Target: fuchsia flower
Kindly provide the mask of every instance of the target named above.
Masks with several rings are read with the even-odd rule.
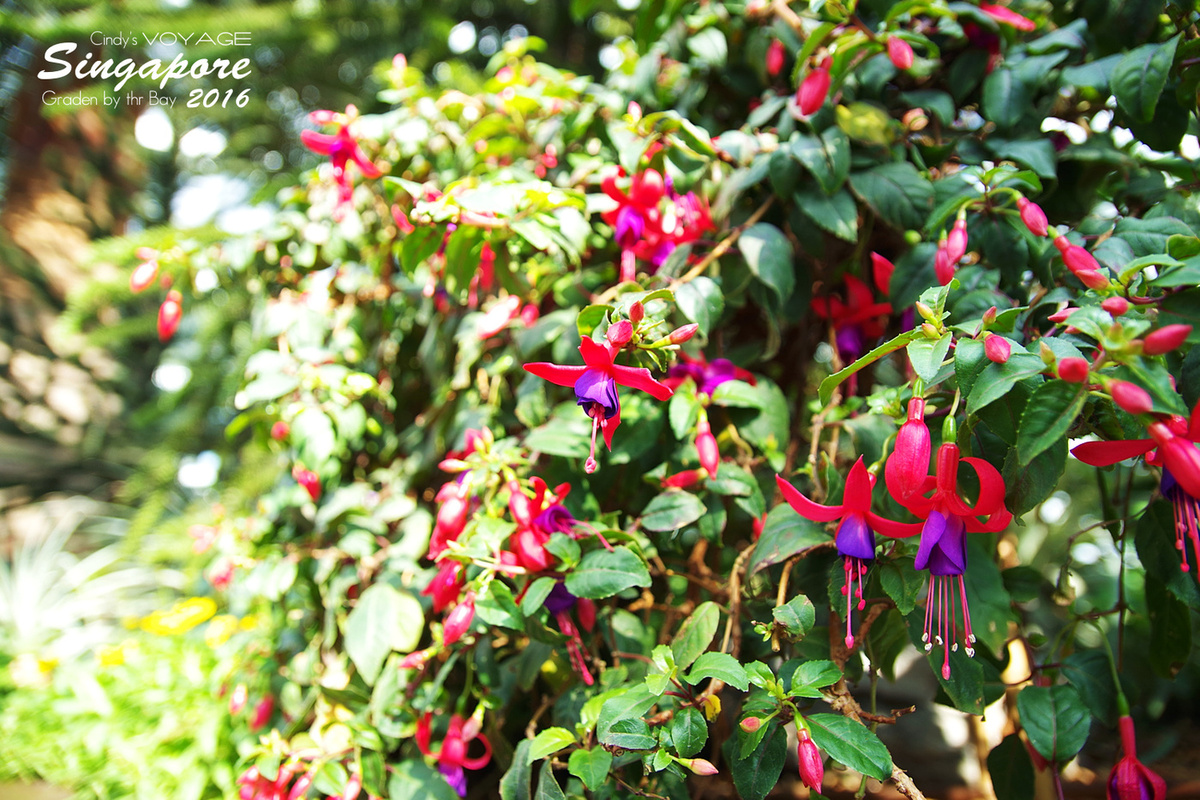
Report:
[[[870,287],[856,276],[848,274],[843,277],[846,300],[834,295],[813,298],[811,308],[818,317],[830,321],[833,327],[838,352],[843,362],[850,363],[866,352],[868,344],[881,337],[885,329],[886,317],[893,311],[890,303],[876,301]],[[880,266],[875,264],[876,276],[881,273]]]
[[[594,684],[594,679],[588,668],[583,655],[583,643],[578,629],[572,620],[570,612],[574,609],[584,630],[590,632],[594,629],[596,612],[593,601],[577,597],[567,590],[562,582],[555,584],[544,604],[557,621],[560,630],[567,638],[567,650],[573,670],[578,674],[586,685],[590,686]]]
[[[842,504],[829,506],[814,503],[777,474],[777,484],[788,504],[801,516],[815,522],[841,521],[835,536],[835,543],[839,553],[843,556],[846,584],[841,592],[847,597],[845,642],[848,649],[854,646],[851,607],[856,597],[859,611],[865,608],[863,593],[863,578],[875,553],[874,530],[889,536],[904,537],[914,535],[922,529],[919,523],[899,523],[879,516],[871,512],[871,498],[875,477],[867,471],[861,455],[847,475]]]
[[[468,591],[462,602],[452,608],[445,620],[443,626],[443,636],[444,644],[451,645],[455,643],[469,630],[475,615],[475,591]]]
[[[618,203],[617,208],[601,213],[605,222],[613,226],[616,241],[621,250],[620,281],[633,281],[636,276],[636,260],[641,259],[658,268],[678,246],[698,240],[704,233],[714,228],[707,204],[691,192],[681,195],[675,191],[671,182],[654,169],[647,169],[631,177],[628,194],[617,187],[617,174],[608,175],[601,182],[602,191]]]
[[[133,272],[130,277],[130,288],[133,293],[139,293],[145,290],[154,280],[157,276],[159,268],[158,259],[158,252],[148,247],[140,247],[136,252],[137,257],[143,261]]]
[[[298,464],[293,467],[292,473],[293,477],[309,495],[311,499],[315,502],[319,501],[322,491],[320,480],[316,473]]]
[[[421,754],[437,758],[437,768],[460,797],[466,797],[467,784],[464,769],[479,770],[487,766],[491,759],[492,749],[486,737],[480,733],[481,722],[475,715],[465,720],[458,714],[451,715],[449,726],[440,746],[436,751],[431,749],[432,713],[426,713],[418,723],[415,739]],[[469,743],[478,740],[485,750],[481,755],[474,757],[467,756]]]
[[[432,610],[438,614],[457,600],[466,582],[464,568],[460,562],[448,558],[440,562],[438,572],[421,594],[432,597]]]
[[[720,456],[718,444],[712,433],[707,419],[702,416],[698,423],[695,443],[700,463],[711,478],[716,476],[720,461]]]
[[[820,792],[823,786],[824,772],[824,762],[819,749],[804,726],[798,726],[798,750],[799,774],[805,786],[814,791]]]
[[[1134,723],[1131,717],[1126,715],[1119,718],[1119,727],[1124,755],[1114,766],[1110,774],[1107,787],[1107,800],[1163,800],[1166,796],[1166,783],[1162,778],[1139,761],[1136,754],[1136,744]]]
[[[357,109],[351,104],[344,115],[323,109],[309,114],[310,121],[320,125],[337,124],[336,134],[325,134],[307,130],[301,131],[300,138],[304,145],[317,154],[329,156],[334,170],[334,177],[338,187],[338,206],[334,216],[339,219],[345,207],[350,202],[353,186],[346,169],[349,163],[353,162],[366,178],[379,178],[383,172],[368,159],[351,130],[351,125],[357,114]]]
[[[680,361],[669,368],[667,376],[661,383],[674,390],[688,378],[692,379],[696,386],[698,393],[710,397],[721,384],[731,380],[740,380],[756,386],[756,380],[753,374],[722,357],[709,362],[702,353],[697,359],[680,352]]]
[[[768,76],[773,77],[779,74],[784,65],[785,59],[785,49],[783,43],[777,39],[773,39],[768,47],[765,63],[766,69]]]
[[[595,449],[597,429],[603,430],[605,444],[611,449],[612,437],[620,422],[620,404],[616,386],[620,385],[644,391],[659,400],[668,400],[673,393],[672,389],[654,379],[648,369],[623,366],[614,363],[615,356],[628,339],[620,340],[625,333],[624,326],[610,326],[607,341],[601,345],[586,336],[582,341],[579,350],[585,362],[585,366],[570,366],[539,362],[524,365],[525,371],[559,385],[573,387],[577,397],[577,402],[593,420],[590,452],[584,469],[590,474],[596,470]]]
[[[440,504],[427,555],[430,559],[438,559],[451,541],[455,541],[465,528],[470,507],[469,488],[466,482],[450,481],[442,486],[435,498]]]
[[[1188,420],[1174,414],[1165,421],[1154,421],[1148,428],[1150,439],[1084,442],[1072,449],[1072,454],[1081,461],[1092,466],[1108,466],[1143,454],[1147,464],[1162,467],[1161,490],[1164,497],[1173,504],[1176,544],[1181,556],[1181,570],[1187,573],[1191,569],[1185,544],[1190,541],[1194,556],[1200,559],[1200,451],[1196,448],[1200,439],[1200,403],[1196,404]]]
[[[949,679],[949,652],[958,648],[957,606],[961,606],[966,654],[971,657],[976,639],[972,632],[963,576],[966,568],[966,532],[998,532],[1007,526],[1013,516],[1004,505],[1005,485],[998,471],[984,459],[961,456],[958,445],[947,441],[938,449],[935,475],[925,476],[916,492],[911,484],[892,479],[894,474],[885,473],[889,493],[902,505],[926,522],[918,526],[921,536],[915,563],[917,569],[929,569],[930,577],[923,639],[927,653],[935,644],[944,648],[943,677]],[[958,493],[957,476],[960,460],[975,469],[980,489],[975,505],[968,505]],[[904,457],[899,438],[894,457]],[[979,517],[987,517],[987,522],[980,522]],[[910,532],[890,535],[908,536]]]
[[[160,307],[157,319],[157,331],[160,341],[164,343],[172,339],[182,320],[182,294],[176,290],[170,290]]]

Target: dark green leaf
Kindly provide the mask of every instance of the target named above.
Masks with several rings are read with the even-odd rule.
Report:
[[[692,757],[699,753],[707,741],[708,737],[708,727],[703,715],[700,711],[691,707],[682,707],[677,709],[671,724],[671,739],[678,754],[683,757]]]
[[[1020,465],[1024,467],[1053,444],[1063,438],[1079,416],[1087,397],[1086,386],[1056,379],[1041,384],[1033,393],[1022,414],[1017,439],[1017,451]]]
[[[1032,761],[1026,748],[1018,734],[1013,733],[1005,737],[988,755],[987,764],[993,787],[997,800],[1027,800],[1035,795],[1034,771]]]
[[[823,713],[807,716],[813,741],[825,752],[837,761],[869,777],[884,781],[891,775],[893,767],[892,759],[887,749],[875,734],[860,723],[843,716]]]
[[[568,762],[568,771],[581,780],[586,788],[590,791],[595,791],[606,783],[613,759],[612,753],[600,747],[595,747],[590,749],[580,749],[572,752]]]
[[[549,761],[544,761],[540,771],[537,790],[534,796],[534,800],[566,800],[566,796],[553,774],[553,767]]]
[[[677,668],[682,670],[688,667],[707,650],[712,641],[720,622],[720,608],[713,602],[707,601],[700,604],[682,624],[671,642],[671,648]]]
[[[701,334],[707,336],[713,325],[719,320],[724,308],[724,297],[718,284],[713,280],[705,276],[699,276],[678,287],[675,292],[676,301],[681,312],[689,319],[699,325]]]
[[[1114,68],[1110,78],[1111,88],[1118,101],[1118,107],[1135,120],[1149,123],[1154,117],[1155,110],[1166,83],[1180,38],[1177,34],[1166,42],[1142,45],[1128,52]]]
[[[705,678],[715,678],[742,691],[747,691],[749,684],[748,676],[744,667],[732,656],[726,653],[714,652],[705,652],[696,659],[686,677],[687,683],[695,685]]]
[[[704,513],[705,507],[697,496],[681,490],[670,490],[657,496],[647,505],[642,517],[642,527],[650,531],[673,531],[692,523],[699,519]]]
[[[800,516],[786,504],[780,504],[771,509],[764,524],[763,531],[755,547],[749,566],[748,573],[752,575],[764,568],[787,559],[806,548],[830,542],[832,537],[823,524],[810,521]]]
[[[751,271],[775,293],[780,303],[786,302],[793,292],[795,285],[795,271],[792,247],[785,235],[775,226],[765,223],[757,223],[744,231],[739,240],[739,247]]]
[[[1156,673],[1165,678],[1173,678],[1187,662],[1191,651],[1191,620],[1188,606],[1168,590],[1164,582],[1152,574],[1147,574],[1145,581],[1146,600],[1150,624],[1149,660]]]
[[[934,197],[933,185],[908,162],[892,162],[878,165],[867,170],[855,173],[850,179],[851,189],[883,219],[895,228],[901,230],[921,228],[925,215],[931,210]]]
[[[1054,443],[1025,466],[1020,466],[1015,450],[1009,450],[1001,473],[1007,488],[1005,502],[1007,509],[1016,516],[1020,516],[1035,507],[1056,490],[1060,479],[1065,469],[1067,453],[1067,441],[1063,439]]]
[[[1118,714],[1115,689],[1108,657],[1105,653],[1098,650],[1079,650],[1063,658],[1062,671],[1064,676],[1076,689],[1092,714],[1107,725],[1115,726]]]
[[[821,134],[812,136],[800,135],[794,137],[791,143],[791,152],[814,177],[822,192],[828,196],[837,190],[847,178],[850,164],[850,143],[848,137],[840,129],[833,127]]]
[[[1086,742],[1090,727],[1091,716],[1079,695],[1073,687],[1064,685],[1049,687],[1026,686],[1018,696],[1017,703],[1022,725],[1032,744],[1043,757],[1052,762],[1065,763],[1075,756]]]
[[[779,725],[773,721],[769,725],[770,729],[763,737],[756,748],[744,758],[734,758],[731,762],[731,769],[735,787],[742,800],[764,800],[777,783],[787,759],[787,736]]]
[[[598,737],[603,744],[628,750],[649,750],[657,747],[657,741],[650,731],[648,724],[641,717],[615,720],[605,733]]]
[[[844,189],[840,189],[830,196],[814,188],[803,188],[794,193],[794,200],[800,210],[817,226],[838,238],[851,243],[856,242],[858,234],[858,210],[852,195]]]
[[[800,664],[791,677],[790,694],[798,696],[812,698],[819,698],[823,696],[821,690],[834,684],[843,677],[843,673],[834,662],[826,660],[810,660]]]
[[[585,555],[576,569],[565,577],[566,589],[578,597],[593,599],[603,599],[632,586],[646,587],[650,585],[650,576],[645,564],[634,552],[623,546],[617,546],[611,551],[603,549],[593,550]]]
[[[913,611],[925,582],[923,576],[915,572],[913,558],[901,557],[882,563],[880,573],[881,584],[885,592],[895,603],[901,614],[906,615]]]
[[[816,623],[815,608],[807,596],[799,594],[785,604],[775,607],[772,612],[773,620],[783,627],[791,637],[798,640],[803,638],[812,628]]]

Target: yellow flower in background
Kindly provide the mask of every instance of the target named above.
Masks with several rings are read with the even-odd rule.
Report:
[[[177,603],[169,609],[156,611],[141,620],[140,627],[147,632],[158,635],[176,635],[184,633],[210,618],[215,614],[217,607],[215,601],[206,597],[192,597]]]
[[[205,641],[208,647],[215,649],[226,643],[239,628],[239,620],[234,616],[226,614],[213,617],[206,628],[205,635]]]
[[[240,630],[245,631],[249,631],[255,629],[259,623],[259,616],[256,614],[250,614],[240,619]]]

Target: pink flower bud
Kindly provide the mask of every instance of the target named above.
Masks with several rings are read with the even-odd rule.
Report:
[[[1100,266],[1093,256],[1085,249],[1077,245],[1070,245],[1062,253],[1064,264],[1074,273],[1078,276],[1080,272],[1098,271]]]
[[[955,262],[950,260],[948,251],[944,246],[939,246],[935,255],[935,275],[940,285],[948,285],[954,277],[955,271]]]
[[[914,53],[913,49],[909,43],[896,35],[892,35],[887,38],[887,50],[889,58],[894,66],[899,70],[906,70],[912,67],[914,59]]]
[[[159,267],[157,260],[148,260],[138,266],[131,275],[130,280],[130,288],[132,292],[139,293],[146,289],[154,280],[157,275]]]
[[[998,310],[996,306],[992,306],[982,315],[982,324],[985,328],[990,326],[995,323],[998,314]]]
[[[664,478],[661,485],[665,488],[678,488],[685,489],[695,485],[705,478],[707,472],[701,468],[694,470],[686,470]]]
[[[315,770],[310,770],[298,778],[288,794],[288,800],[299,800],[306,794],[312,783],[315,777]]]
[[[608,327],[606,334],[607,340],[615,347],[621,348],[631,340],[633,332],[633,324],[628,320],[622,320]]]
[[[341,800],[356,800],[359,796],[361,792],[362,782],[361,776],[357,773],[352,773],[349,778],[343,795]]]
[[[707,422],[702,422],[699,427],[695,442],[697,451],[701,465],[711,478],[716,476],[720,460],[719,448],[716,439],[712,434]]]
[[[630,307],[628,315],[631,322],[635,325],[643,320],[645,315],[644,305],[639,301],[635,301]]]
[[[1090,369],[1090,364],[1086,359],[1078,357],[1068,357],[1061,359],[1058,363],[1058,373],[1060,378],[1071,383],[1082,383],[1088,380]]]
[[[928,472],[931,453],[931,435],[924,421],[924,399],[914,397],[908,404],[907,419],[901,426],[897,434],[892,454],[885,463],[885,482],[890,492],[902,503],[913,494],[920,493]]]
[[[182,316],[182,296],[178,291],[172,290],[167,295],[160,307],[157,320],[157,330],[160,341],[165,343],[173,337],[179,327]]]
[[[319,501],[322,493],[322,489],[319,478],[314,472],[299,465],[294,465],[292,472],[293,478],[304,488],[314,502]]]
[[[979,7],[981,11],[999,23],[1007,25],[1021,31],[1033,31],[1037,26],[1032,20],[1005,7],[987,3],[981,3]]]
[[[406,234],[411,233],[415,231],[415,227],[406,213],[397,205],[393,205],[391,209],[392,213],[393,219],[400,231]]]
[[[270,433],[271,438],[277,441],[281,441],[287,438],[290,434],[290,427],[287,422],[278,419],[272,426]]]
[[[268,694],[256,706],[253,714],[249,723],[249,730],[253,732],[263,728],[270,720],[274,712],[275,702],[273,696]]]
[[[875,252],[871,252],[871,256],[874,281],[877,288],[883,295],[887,296],[890,291],[890,284],[895,268],[892,262]]]
[[[465,576],[461,562],[450,560],[444,560],[439,565],[438,572],[428,585],[421,593],[432,598],[433,612],[439,613],[456,601],[465,583]]]
[[[540,315],[539,309],[534,304],[527,304],[521,310],[520,315],[522,322],[526,328],[532,327],[537,321]]]
[[[417,669],[423,667],[434,654],[434,648],[417,651],[407,654],[399,663],[398,667],[401,669]]]
[[[1160,355],[1173,351],[1182,345],[1193,330],[1192,325],[1182,324],[1170,324],[1162,327],[1146,335],[1143,341],[1143,353],[1147,355]]]
[[[1034,234],[1038,236],[1046,236],[1048,232],[1048,221],[1046,215],[1039,205],[1028,200],[1022,196],[1018,196],[1017,202],[1020,218],[1027,228]]]
[[[549,568],[554,560],[552,555],[546,550],[545,545],[549,538],[544,532],[531,528],[522,528],[515,533],[511,540],[512,549],[522,567],[531,572],[540,572]]]
[[[475,615],[475,591],[469,591],[462,602],[453,608],[447,616],[443,628],[444,644],[451,645],[458,641],[469,628]]]
[[[1128,311],[1130,304],[1124,297],[1114,296],[1105,299],[1101,304],[1101,307],[1110,314],[1115,317],[1123,315]]]
[[[1134,415],[1148,413],[1152,407],[1152,400],[1148,392],[1136,385],[1125,381],[1113,380],[1109,387],[1114,403],[1126,412]]]
[[[680,759],[679,762],[696,775],[709,776],[718,774],[718,770],[712,763],[702,758],[693,758],[691,759]]]
[[[831,84],[831,76],[828,67],[820,67],[809,72],[799,87],[796,97],[800,112],[804,116],[812,115],[822,107],[827,97]]]
[[[986,357],[994,363],[1003,364],[1007,362],[1011,354],[1011,343],[1005,337],[993,334],[987,337],[984,343],[985,353]]]
[[[803,783],[812,790],[821,791],[824,775],[824,764],[823,759],[818,748],[809,736],[808,731],[802,728],[799,732],[800,739],[798,749],[799,773]]]
[[[784,65],[785,59],[785,52],[783,44],[780,40],[776,39],[771,41],[767,51],[765,64],[768,76],[774,77],[779,74]]]
[[[1074,273],[1077,278],[1088,288],[1098,291],[1108,288],[1110,283],[1107,277],[1097,270],[1081,270]]]
[[[586,632],[593,632],[596,620],[596,608],[595,604],[592,600],[585,598],[579,598],[576,603],[575,611],[581,625]]]
[[[957,264],[966,254],[968,242],[968,238],[965,219],[959,218],[955,223],[947,239],[946,244],[947,257],[952,264]]]
[[[671,332],[667,337],[669,343],[675,345],[682,344],[691,339],[698,330],[698,324],[692,323],[680,327]]]
[[[761,727],[762,723],[761,718],[754,716],[748,716],[739,723],[740,728],[747,733],[753,733]]]
[[[1072,314],[1073,314],[1080,309],[1073,307],[1067,307],[1048,316],[1048,320],[1052,322],[1059,323],[1067,321]]]

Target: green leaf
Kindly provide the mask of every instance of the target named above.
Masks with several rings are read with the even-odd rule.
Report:
[[[672,679],[676,676],[677,670],[671,650],[665,645],[657,645],[652,652],[652,668],[646,676],[645,684],[651,693],[660,696],[671,686]]]
[[[1002,67],[993,71],[984,81],[982,96],[982,108],[985,117],[993,122],[1001,129],[1009,129],[1016,125],[1031,106],[1033,92],[1020,78],[1014,68]]]
[[[722,382],[714,391],[711,398],[713,404],[725,407],[755,408],[760,409],[764,408],[766,400],[761,387],[736,379]]]
[[[647,530],[658,532],[674,531],[698,520],[705,512],[705,507],[697,496],[681,490],[670,490],[657,496],[647,505],[642,517],[642,527]]]
[[[720,623],[720,609],[715,602],[707,601],[700,604],[682,624],[671,642],[671,649],[678,669],[685,669],[698,659],[709,647]]]
[[[667,406],[669,424],[674,435],[677,439],[683,439],[687,437],[695,426],[698,420],[699,406],[696,396],[693,392],[676,390],[673,394]]]
[[[828,714],[814,714],[807,717],[813,741],[825,752],[839,762],[869,777],[884,781],[892,774],[893,765],[889,752],[877,736],[860,723],[840,715]]]
[[[658,703],[659,697],[650,692],[644,684],[638,683],[617,695],[606,700],[602,703],[596,726],[596,733],[601,739],[608,734],[617,721],[635,718],[639,719]]]
[[[344,627],[346,652],[368,685],[373,685],[387,656],[394,650],[405,652],[415,649],[419,642],[424,626],[424,613],[418,601],[409,593],[399,591],[387,584],[377,582],[366,589],[347,618]]]
[[[830,542],[832,537],[823,524],[813,522],[800,516],[786,504],[780,504],[771,509],[764,524],[762,533],[756,545],[749,563],[748,573],[752,575],[773,564],[782,562],[806,548]]]
[[[692,757],[699,753],[707,741],[708,737],[708,727],[703,715],[697,709],[690,707],[682,707],[677,709],[671,724],[671,740],[678,754],[683,757]]]
[[[757,747],[744,758],[733,758],[731,764],[732,777],[738,793],[743,800],[764,800],[778,782],[787,758],[787,737],[777,722],[773,721],[769,724],[771,729],[760,741]]]
[[[713,280],[705,276],[698,276],[678,287],[675,292],[676,301],[681,312],[689,319],[698,324],[702,335],[707,336],[715,323],[719,320],[724,308],[724,296],[719,285]]]
[[[1009,450],[1002,471],[1002,476],[1007,487],[1005,505],[1012,514],[1018,517],[1036,506],[1057,489],[1058,483],[1065,469],[1067,453],[1067,440],[1059,439],[1025,466],[1020,465],[1015,450]]]
[[[896,604],[897,609],[904,615],[910,614],[915,608],[924,583],[923,577],[915,571],[913,558],[901,557],[882,563],[879,573],[883,590]]]
[[[781,304],[787,301],[795,288],[795,271],[792,247],[785,235],[775,226],[765,223],[758,223],[744,230],[739,240],[739,247],[751,271],[774,292]]]
[[[556,779],[550,761],[544,761],[540,771],[537,789],[533,800],[566,800],[566,796]]]
[[[1136,121],[1151,122],[1174,60],[1175,51],[1180,39],[1178,35],[1162,43],[1142,45],[1126,53],[1112,71],[1110,82],[1111,88],[1118,101],[1118,107]]]
[[[1077,691],[1071,686],[1059,685],[1051,687],[1026,686],[1018,695],[1017,702],[1021,723],[1031,743],[1044,758],[1052,762],[1065,763],[1075,756],[1086,742],[1090,728],[1091,716]]]
[[[1016,382],[1038,375],[1047,368],[1040,357],[1032,354],[1014,351],[1005,364],[990,363],[984,368],[975,381],[967,400],[967,412],[971,414],[1004,396]]]
[[[887,342],[878,346],[851,364],[835,373],[823,379],[819,387],[818,397],[822,406],[828,405],[836,388],[852,375],[883,357],[907,345],[912,341],[923,336],[922,330],[918,329],[900,334]]]
[[[843,676],[842,670],[838,668],[834,662],[826,660],[810,660],[801,664],[792,675],[790,691],[792,695],[810,698],[822,698],[821,689],[837,683]]]
[[[997,138],[990,138],[987,145],[997,157],[1014,161],[1031,169],[1041,178],[1056,178],[1056,152],[1052,142],[1048,139],[1026,140],[1008,140]]]
[[[726,653],[718,652],[705,652],[698,657],[692,665],[685,679],[691,685],[695,685],[705,678],[714,678],[721,681],[742,691],[747,691],[749,687],[749,679],[745,668],[732,656]]]
[[[1092,714],[1099,720],[1110,726],[1116,726],[1118,714],[1115,690],[1107,654],[1098,650],[1079,650],[1064,658],[1062,664],[1062,674],[1078,692]]]
[[[526,616],[531,616],[539,610],[557,582],[553,577],[541,577],[529,585],[521,602],[520,611]]]
[[[773,609],[772,614],[774,621],[785,629],[789,635],[795,639],[802,639],[812,628],[816,622],[815,608],[807,596],[801,594],[794,597],[788,602]]]
[[[654,749],[657,745],[657,739],[651,734],[648,724],[640,717],[615,720],[606,732],[598,737],[603,744],[628,750],[647,750]]]
[[[532,740],[529,755],[530,761],[537,761],[555,753],[575,743],[576,739],[572,732],[562,727],[552,727],[539,732]]]
[[[612,753],[600,747],[589,749],[580,749],[572,752],[568,762],[568,771],[583,782],[584,786],[590,791],[595,791],[606,783],[613,759]]]
[[[1024,467],[1053,444],[1063,438],[1080,415],[1087,397],[1086,386],[1055,379],[1044,383],[1037,388],[1026,405],[1020,421],[1017,438],[1017,451],[1020,465]]]
[[[395,766],[388,782],[388,792],[390,797],[421,798],[429,798],[429,800],[459,800],[457,793],[440,773],[420,760],[410,759],[401,762]]]
[[[949,351],[953,338],[952,334],[947,332],[938,339],[933,340],[923,336],[909,343],[907,347],[907,353],[914,369],[918,375],[927,385],[931,385]]]
[[[832,195],[828,195],[814,188],[803,188],[796,192],[793,199],[798,209],[803,213],[816,225],[827,232],[844,241],[852,243],[857,242],[858,232],[858,210],[853,197],[846,189],[840,189]]]
[[[993,787],[997,800],[1027,800],[1035,795],[1035,778],[1033,766],[1029,753],[1018,734],[1014,733],[1005,737],[1001,743],[991,750],[987,758],[987,764]]]
[[[709,27],[688,36],[686,42],[688,49],[697,59],[711,67],[719,68],[724,66],[727,58],[728,47],[724,33],[718,27]]]
[[[1146,602],[1150,624],[1149,661],[1155,672],[1161,677],[1172,678],[1187,664],[1191,649],[1191,616],[1187,605],[1168,590],[1166,584],[1155,576],[1147,573],[1145,581]]]
[[[566,588],[577,597],[592,599],[602,599],[634,586],[645,587],[650,585],[651,579],[645,564],[635,553],[624,546],[617,546],[611,551],[603,549],[593,550],[585,555],[576,569],[565,577]]]
[[[495,581],[489,585],[487,593],[480,596],[476,603],[476,612],[480,620],[489,625],[518,630],[524,630],[524,619],[514,600],[511,590],[502,582]]]
[[[899,230],[920,229],[932,207],[934,196],[933,185],[908,162],[883,163],[864,171],[856,173],[850,177],[850,187],[871,209],[894,228]]]

